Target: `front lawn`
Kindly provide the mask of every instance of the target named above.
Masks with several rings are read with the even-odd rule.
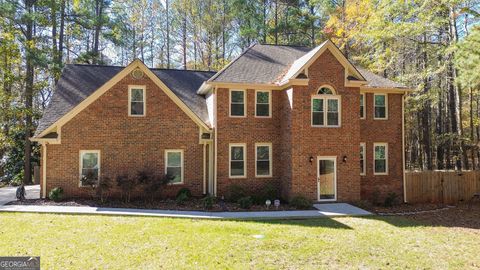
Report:
[[[401,217],[342,218],[287,221],[226,221],[133,217],[7,213],[0,213],[0,256],[41,255],[42,269],[199,269],[319,269],[323,268],[358,269],[412,268],[417,269],[480,268],[480,232],[477,228],[435,226]]]

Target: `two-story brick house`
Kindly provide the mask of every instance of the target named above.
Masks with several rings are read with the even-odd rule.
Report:
[[[53,187],[63,187],[67,196],[87,196],[87,190],[81,184],[80,178],[89,172],[99,179],[103,177],[115,178],[118,174],[133,174],[142,169],[150,169],[161,175],[168,173],[176,177],[168,188],[172,193],[183,187],[189,188],[194,195],[211,194],[219,196],[226,195],[229,185],[241,185],[253,191],[269,185],[276,187],[285,198],[300,194],[316,201],[354,201],[370,197],[377,192],[382,195],[392,192],[403,194],[404,165],[403,146],[403,112],[404,96],[409,90],[403,86],[352,65],[332,42],[328,41],[315,48],[267,45],[253,45],[218,73],[185,70],[150,69],[137,59],[126,67],[71,65],[65,67],[50,105],[40,122],[33,139],[42,145],[42,173],[41,190],[44,198]]]

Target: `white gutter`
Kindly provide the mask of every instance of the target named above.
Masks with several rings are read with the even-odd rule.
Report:
[[[403,185],[404,203],[408,202],[407,201],[406,188],[406,175],[405,171],[406,167],[405,153],[405,115],[404,108],[405,110],[404,102],[405,104],[405,99],[406,91],[402,96],[402,163],[403,181]]]

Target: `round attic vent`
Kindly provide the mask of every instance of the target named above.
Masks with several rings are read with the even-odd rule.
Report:
[[[138,79],[144,78],[143,77],[144,74],[143,71],[139,69],[135,69],[131,74],[133,78]]]

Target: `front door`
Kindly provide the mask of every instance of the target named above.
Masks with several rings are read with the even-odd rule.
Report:
[[[318,201],[336,201],[336,157],[318,157],[317,160],[318,167],[317,172],[317,179]]]

